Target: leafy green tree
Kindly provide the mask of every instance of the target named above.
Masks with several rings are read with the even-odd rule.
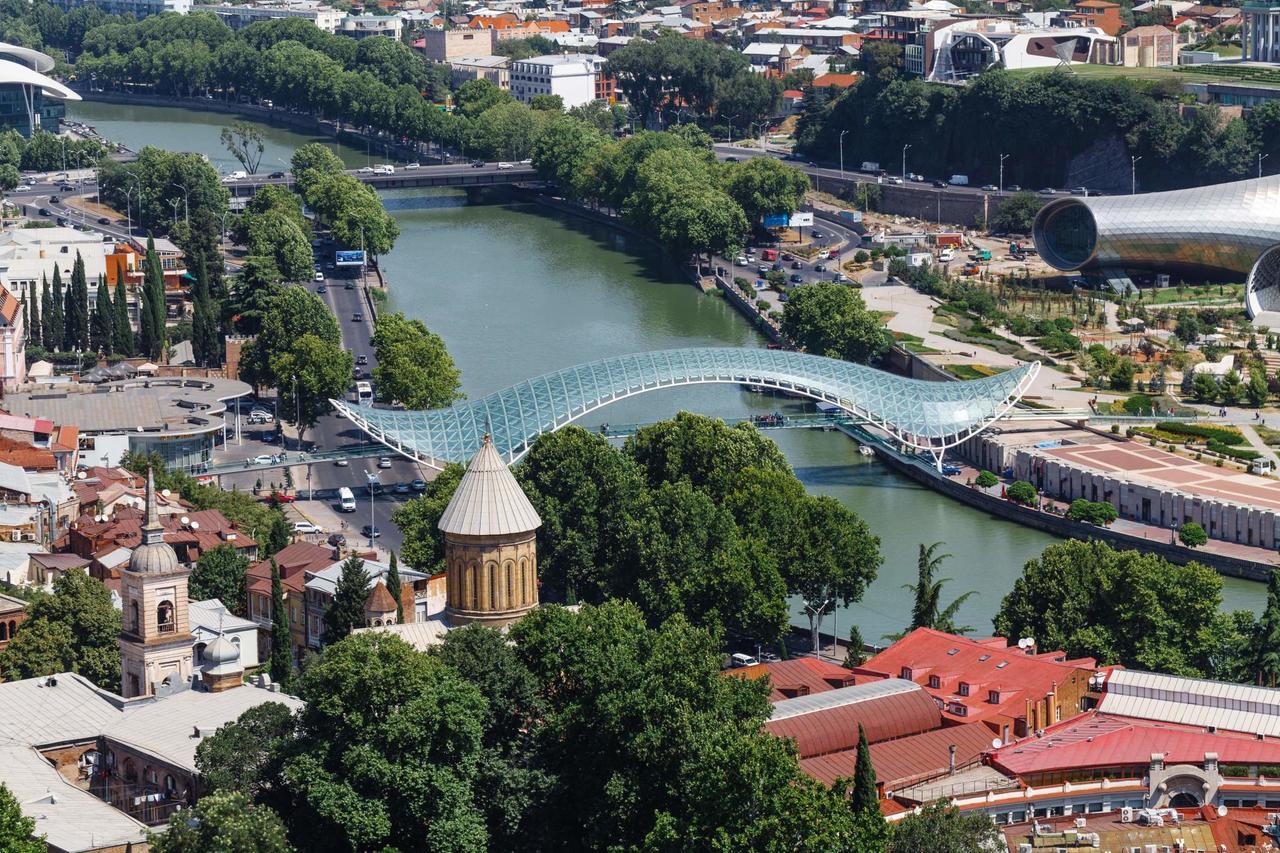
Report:
[[[1223,650],[1235,646],[1237,629],[1230,616],[1220,612],[1222,580],[1214,571],[1194,562],[1180,567],[1157,556],[1133,551],[1117,551],[1102,542],[1072,540],[1048,547],[1039,557],[1029,561],[993,620],[997,634],[1012,640],[1033,635],[1043,648],[1063,649],[1068,658],[1093,657],[1102,663],[1196,677],[1215,677],[1232,669]]]
[[[140,311],[141,323],[140,346],[143,355],[151,359],[158,359],[165,350],[167,315],[162,266],[154,245],[154,238],[149,236],[147,244]]]
[[[1269,388],[1264,371],[1255,368],[1250,371],[1250,378],[1245,388],[1245,395],[1250,405],[1257,407],[1261,407],[1265,405],[1270,395]]]
[[[936,542],[928,546],[920,543],[917,566],[917,583],[903,586],[912,591],[914,599],[910,629],[927,628],[954,634],[965,634],[973,629],[968,626],[957,626],[954,622],[955,616],[962,604],[976,592],[970,591],[962,594],[945,607],[941,607],[942,588],[950,578],[937,578],[936,574],[941,563],[950,554],[934,554],[943,543]]]
[[[238,615],[245,615],[247,606],[246,573],[249,566],[249,560],[237,552],[231,545],[223,544],[202,553],[189,579],[189,594],[192,601],[217,599]]]
[[[246,172],[252,175],[257,173],[265,148],[265,138],[256,125],[242,121],[237,121],[221,130],[220,141],[227,150],[243,167]]]
[[[846,606],[861,598],[867,586],[875,577],[882,560],[879,548],[879,538],[872,534],[864,521],[831,496],[807,497],[796,517],[798,523],[792,549],[783,567],[789,591],[802,597],[810,624],[812,648],[818,649],[822,619],[835,606]]]
[[[1219,397],[1219,384],[1213,375],[1209,373],[1195,373],[1193,381],[1193,394],[1198,403],[1213,403]]]
[[[1179,538],[1183,545],[1192,548],[1198,547],[1207,543],[1208,539],[1207,534],[1202,526],[1195,522],[1188,522],[1179,527]]]
[[[423,495],[403,503],[393,511],[392,521],[402,533],[403,543],[400,555],[407,565],[430,575],[445,571],[443,534],[436,527],[465,470],[461,465],[449,464],[431,481]],[[546,571],[546,557],[544,552],[540,571]]]
[[[579,197],[577,182],[591,156],[602,148],[606,138],[602,130],[571,115],[555,117],[549,121],[533,145],[531,155],[534,165],[543,179],[554,182],[563,191],[575,198]]]
[[[1118,518],[1118,512],[1111,503],[1104,501],[1095,502],[1082,499],[1077,499],[1071,503],[1067,514],[1069,518],[1103,527]]]
[[[862,665],[865,661],[867,656],[864,650],[864,641],[859,627],[855,624],[850,626],[846,656],[843,664],[846,668],[853,669]]]
[[[289,615],[283,592],[280,571],[276,560],[271,558],[271,575],[272,634],[269,664],[272,677],[286,692],[291,687],[293,674],[293,646]]]
[[[867,309],[861,295],[852,288],[828,282],[821,282],[815,285],[799,289],[785,305],[782,327],[785,334],[810,353],[866,364],[875,363],[892,346],[891,336],[878,317]]]
[[[346,165],[326,145],[319,143],[309,143],[296,148],[290,162],[292,174],[299,193],[304,199],[309,196],[314,186],[322,176],[342,172]]]
[[[1007,499],[1013,502],[1029,506],[1035,504],[1037,500],[1037,492],[1035,488],[1031,483],[1024,481],[1017,481],[1007,487],[1005,491],[1005,495]]]
[[[402,587],[397,558],[394,550],[389,556],[389,569],[386,584],[387,590],[397,604],[397,623],[403,623],[404,619],[403,603],[401,598],[402,594]]]
[[[82,572],[69,572],[54,581],[53,594],[40,596],[29,605],[27,618],[17,636],[0,654],[0,670],[9,681],[68,671],[77,672],[105,689],[116,691],[121,685],[121,671],[117,639],[121,628],[121,615],[112,604],[110,594],[102,583]]]
[[[1125,357],[1117,359],[1109,375],[1110,387],[1114,390],[1127,391],[1132,389],[1136,369],[1132,358]]]
[[[985,853],[1005,843],[999,829],[986,814],[979,812],[963,812],[947,803],[935,803],[909,815],[894,826],[886,853],[913,853],[924,850],[944,850],[950,853]]]
[[[306,431],[315,425],[319,416],[332,410],[331,399],[341,397],[349,386],[352,373],[353,359],[351,353],[337,344],[323,340],[315,335],[306,334],[295,341],[287,351],[276,354],[269,363],[282,408],[281,418],[297,427],[300,442]]]
[[[7,192],[12,191],[21,181],[21,177],[17,167],[10,163],[5,163],[0,166],[0,190]]]
[[[333,598],[324,615],[325,628],[324,639],[325,644],[334,644],[349,635],[354,628],[363,627],[365,623],[364,608],[372,579],[364,566],[364,560],[352,555],[343,563]]]
[[[983,488],[989,488],[997,485],[999,481],[996,475],[992,472],[983,469],[979,474],[975,480],[975,484]]]
[[[398,401],[408,409],[431,409],[445,407],[460,399],[460,374],[440,337],[429,331],[420,320],[408,320],[401,312],[381,314],[377,319],[373,341],[378,363],[373,372],[374,385],[379,400],[386,402]]]
[[[1229,370],[1223,377],[1219,387],[1219,392],[1223,405],[1230,406],[1238,404],[1244,395],[1245,389],[1239,373],[1234,370]]]
[[[36,836],[36,823],[34,818],[27,817],[21,810],[21,805],[5,785],[0,784],[0,848],[11,853],[44,853],[48,849],[43,836]]]
[[[564,102],[562,97],[558,95],[541,94],[533,96],[530,101],[530,109],[537,111],[560,112],[564,112]]]
[[[790,472],[789,464],[774,442],[750,424],[743,423],[730,427],[719,419],[680,411],[675,418],[642,428],[625,443],[625,452],[635,460],[651,485],[686,480],[695,488],[706,491],[718,500],[728,495],[742,472],[751,469]]]
[[[210,793],[242,793],[259,802],[273,802],[279,786],[277,756],[293,736],[295,723],[291,709],[282,703],[273,701],[262,703],[247,710],[237,719],[220,727],[213,735],[201,740],[196,749],[195,760],[202,782]]]
[[[1044,204],[1038,195],[1029,191],[1016,193],[1000,204],[992,223],[992,231],[1016,234],[1030,234],[1036,215]]]
[[[253,804],[242,792],[218,792],[200,799],[192,813],[177,811],[172,816],[164,832],[147,834],[150,849],[156,853],[290,853],[294,849],[288,842],[283,824],[279,816],[268,807]]]
[[[81,255],[78,250],[73,265],[68,296],[69,306],[66,317],[67,333],[64,340],[68,347],[84,350],[89,347],[89,335],[88,294],[85,265]]]
[[[1257,683],[1267,686],[1275,687],[1280,676],[1280,569],[1273,568],[1268,576],[1267,597],[1265,610],[1252,630],[1251,665],[1252,673]]]
[[[250,255],[272,258],[278,271],[286,281],[310,281],[313,272],[314,256],[307,234],[289,214],[278,210],[272,210],[249,218],[247,245]]]
[[[744,162],[726,164],[723,181],[726,192],[741,206],[749,222],[759,223],[763,216],[771,214],[792,214],[798,209],[810,187],[809,179],[803,172],[772,157],[754,157]]]

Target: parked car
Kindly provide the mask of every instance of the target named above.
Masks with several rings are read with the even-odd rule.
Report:
[[[410,494],[410,488],[408,484],[402,482],[396,484],[394,488],[394,494]]]
[[[301,521],[293,523],[293,529],[294,533],[305,534],[317,534],[323,532],[318,526],[308,521]]]
[[[345,535],[338,533],[333,533],[328,536],[326,541],[330,546],[337,547],[344,547],[347,543]]]
[[[382,535],[380,529],[375,526],[365,525],[361,529],[361,535],[368,538],[378,538]]]
[[[388,469],[392,467],[392,462],[390,457],[383,456],[379,458],[378,463],[378,469]]]

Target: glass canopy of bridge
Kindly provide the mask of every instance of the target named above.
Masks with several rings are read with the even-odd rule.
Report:
[[[491,434],[495,448],[509,464],[519,459],[540,435],[551,432],[609,403],[645,392],[689,384],[728,383],[773,388],[833,404],[883,430],[909,447],[930,452],[938,462],[943,452],[983,430],[1017,403],[1041,367],[1037,361],[983,379],[964,382],[936,382],[908,379],[865,366],[809,354],[779,350],[735,348],[692,348],[649,352],[603,359],[539,376],[481,398],[430,411],[403,411],[332,401],[335,408],[378,441],[420,463],[439,468],[450,462],[466,462],[480,446],[485,433]]]

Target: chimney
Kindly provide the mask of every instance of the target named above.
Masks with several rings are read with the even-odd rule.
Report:
[[[956,768],[956,745],[952,744],[948,746],[949,752],[949,760],[948,775],[954,775]]]

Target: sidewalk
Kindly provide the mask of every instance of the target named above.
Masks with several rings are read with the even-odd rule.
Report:
[[[1280,466],[1280,460],[1273,449],[1263,441],[1250,424],[1244,423],[1235,425],[1247,440],[1253,449],[1258,452],[1266,459],[1272,462],[1273,465]]]

